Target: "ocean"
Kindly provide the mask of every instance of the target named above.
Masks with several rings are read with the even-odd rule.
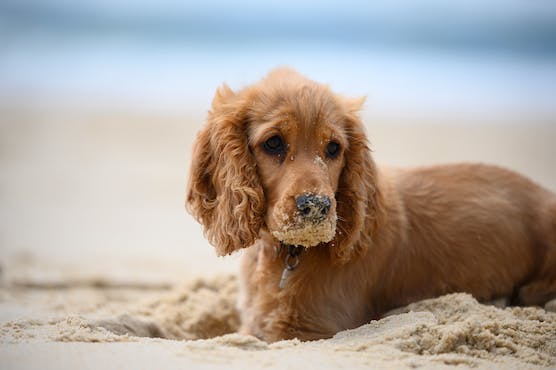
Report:
[[[249,1],[240,2],[233,6],[224,1],[211,1],[201,4],[166,1],[156,4],[145,1],[111,3],[106,1],[73,3],[60,0],[40,1],[3,1],[0,7],[0,102],[30,102],[36,104],[49,104],[63,101],[78,105],[94,105],[163,110],[192,110],[207,109],[216,88],[224,82],[237,89],[262,77],[271,69],[278,66],[290,66],[348,96],[367,96],[367,106],[374,111],[408,115],[434,111],[450,114],[494,114],[499,113],[552,116],[556,113],[556,7],[547,2],[532,4],[516,1],[482,4],[478,1],[446,3],[435,1],[425,1],[409,4],[378,2],[373,5],[351,0],[344,3],[312,2],[305,4],[271,2],[265,6]]]

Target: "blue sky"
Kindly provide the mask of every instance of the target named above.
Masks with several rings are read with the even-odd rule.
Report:
[[[188,108],[207,107],[215,88],[224,81],[236,88],[260,78],[271,68],[280,65],[289,65],[347,95],[366,95],[372,108],[405,112],[440,110],[451,112],[490,112],[498,110],[513,110],[524,115],[528,112],[554,113],[556,77],[556,3],[549,1],[413,1],[264,1],[135,1],[3,0],[0,6],[0,99],[20,98],[42,102],[54,99],[72,99],[78,102]]]

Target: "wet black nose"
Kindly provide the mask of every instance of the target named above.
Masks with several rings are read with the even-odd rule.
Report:
[[[296,205],[297,209],[302,216],[306,219],[314,221],[320,221],[324,219],[328,213],[331,207],[331,202],[329,197],[321,195],[308,194],[304,194],[296,197]]]

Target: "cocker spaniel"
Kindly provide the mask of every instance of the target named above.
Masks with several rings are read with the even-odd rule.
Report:
[[[236,92],[224,85],[216,92],[206,124],[196,139],[186,199],[187,210],[203,225],[206,236],[220,256],[247,247],[241,262],[239,307],[241,316],[241,332],[270,341],[292,338],[307,340],[329,337],[342,330],[356,327],[378,317],[389,310],[419,300],[453,292],[467,292],[484,301],[507,296],[512,304],[540,305],[556,297],[556,196],[523,176],[500,167],[477,164],[459,164],[407,169],[389,169],[375,166],[363,127],[358,114],[364,99],[349,99],[333,93],[328,87],[310,80],[289,69],[276,69],[258,83]]]

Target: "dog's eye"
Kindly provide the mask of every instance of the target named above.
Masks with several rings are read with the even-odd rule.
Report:
[[[264,142],[262,146],[264,150],[268,153],[273,155],[280,154],[284,154],[286,146],[283,140],[280,136],[276,135],[271,137]]]
[[[340,144],[339,144],[336,142],[329,142],[326,148],[326,156],[329,158],[335,158],[340,152]]]

